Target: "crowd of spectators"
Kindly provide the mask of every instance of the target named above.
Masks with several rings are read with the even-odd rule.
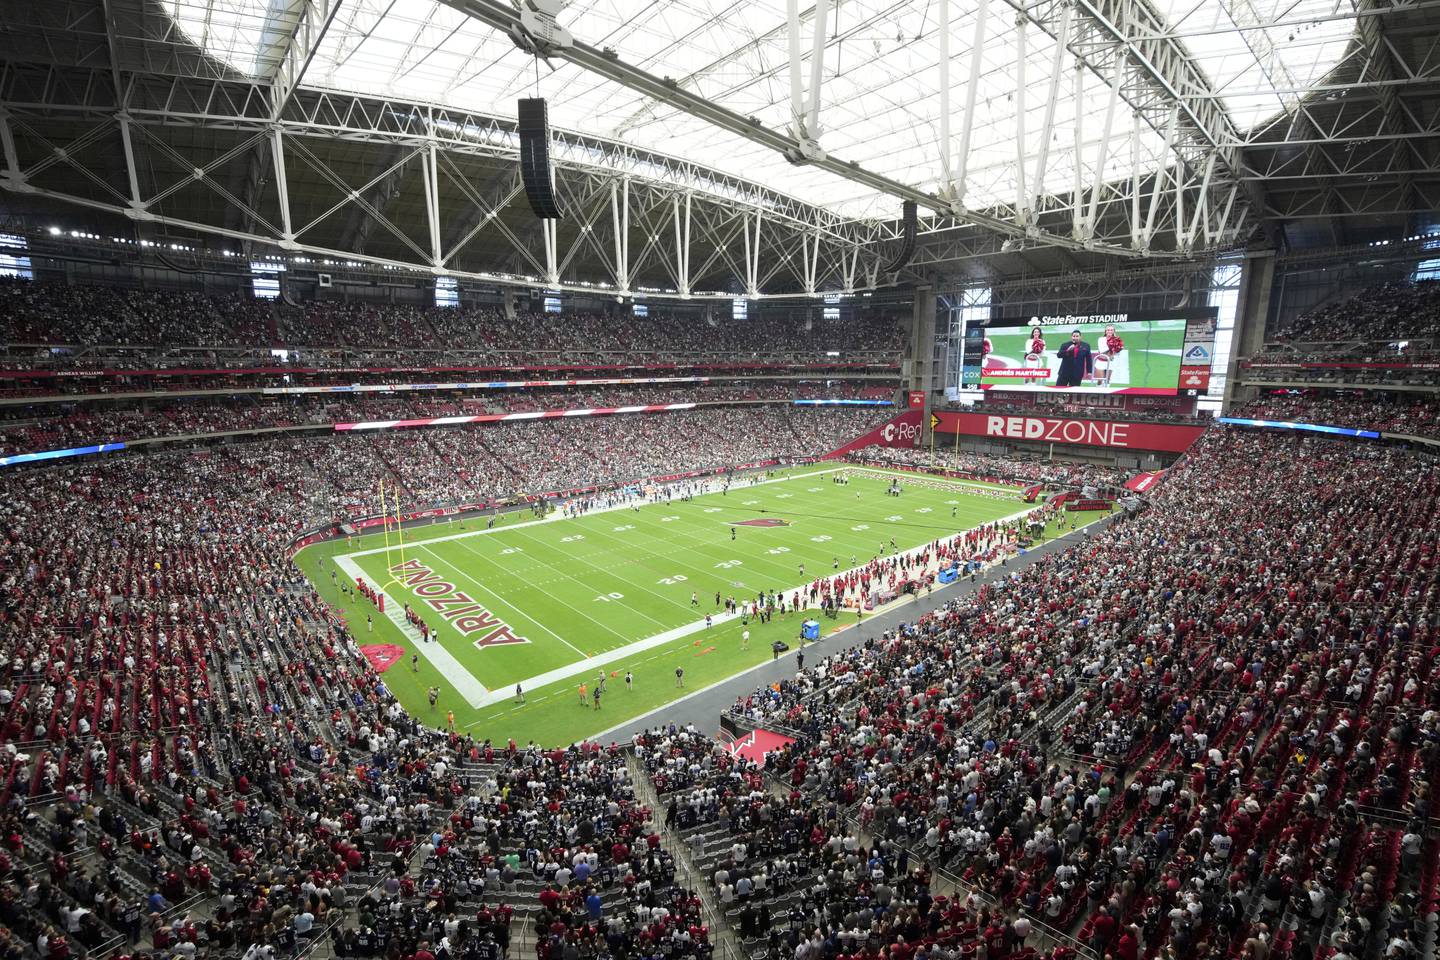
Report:
[[[521,389],[464,392],[425,390],[335,395],[327,393],[208,395],[128,401],[94,401],[83,403],[11,404],[0,408],[0,455],[60,449],[107,442],[279,428],[321,427],[344,423],[647,405],[782,402],[797,398],[849,399],[870,392],[892,399],[892,389],[867,387],[861,381],[766,381]]]
[[[484,503],[527,495],[633,482],[655,476],[778,460],[792,461],[823,455],[894,416],[891,408],[809,407],[772,404],[710,407],[648,414],[599,415],[432,428],[269,435],[192,454],[194,462],[241,482],[259,483],[277,497],[276,516],[286,518],[297,532],[326,522],[380,511],[379,492],[382,481],[409,508]],[[52,428],[37,436],[33,425],[0,429],[0,452],[11,452],[16,444],[42,443],[45,450],[74,441],[97,442],[88,425],[64,433]],[[131,438],[138,422],[119,415],[105,421],[100,437]],[[237,422],[253,428],[275,425],[265,407],[252,407]],[[426,416],[459,412],[438,404]]]
[[[1440,404],[1433,395],[1406,393],[1395,394],[1364,391],[1292,392],[1267,393],[1233,409],[1229,416],[1286,422],[1298,422],[1376,431],[1385,431],[1425,437],[1440,437]]]
[[[498,306],[441,307],[338,300],[313,301],[298,306],[260,301],[241,294],[212,295],[198,292],[10,281],[0,285],[0,343],[6,344],[7,366],[138,368],[196,363],[203,355],[184,348],[214,348],[210,361],[219,366],[292,362],[272,350],[294,351],[293,361],[311,366],[361,366],[366,356],[439,356],[447,360],[587,363],[609,358],[681,361],[717,356],[732,361],[787,357],[822,359],[848,354],[898,359],[903,346],[903,328],[893,317],[849,310],[841,319],[788,320],[782,323],[761,315],[740,319],[674,313],[657,306],[647,315],[517,310],[511,317]]]
[[[1243,384],[1263,387],[1270,383],[1278,386],[1317,385],[1325,387],[1361,386],[1408,387],[1440,388],[1440,357],[1426,360],[1400,356],[1339,359],[1334,355],[1310,355],[1299,357],[1269,352],[1240,363],[1237,380]]]
[[[305,504],[330,505],[370,479],[356,458],[304,443],[284,442],[137,458],[106,459],[0,476],[0,632],[0,938],[11,956],[60,960],[98,950],[188,960],[197,956],[285,957],[324,940],[337,957],[425,956],[502,960],[519,910],[538,960],[597,955],[705,960],[711,948],[696,896],[676,884],[674,865],[626,784],[624,758],[586,744],[563,751],[482,743],[403,712],[342,621],[316,595],[287,556]]]
[[[824,957],[889,945],[889,956],[935,951],[1013,955],[1047,945],[1068,956],[1075,941],[1115,958],[1404,958],[1432,949],[1440,853],[1428,794],[1440,766],[1440,687],[1432,682],[1440,585],[1440,465],[1403,451],[1215,428],[1173,469],[1145,512],[1119,520],[1082,546],[1051,556],[735,702],[735,716],[798,738],[768,758],[765,775],[708,738],[661,730],[638,747],[657,788],[738,925],[775,957],[819,946]],[[956,879],[953,900],[929,896],[926,882],[939,869]]]
[[[1297,344],[1336,343],[1371,346],[1415,339],[1433,346],[1432,338],[1440,327],[1440,283],[1430,281],[1406,282],[1373,285],[1357,294],[1301,314],[1273,333],[1272,339],[1280,343]]]
[[[697,731],[662,728],[637,739],[635,754],[664,810],[640,803],[625,751],[584,743],[561,749],[483,742],[401,709],[343,621],[322,602],[287,555],[295,535],[320,522],[376,509],[379,484],[397,485],[409,506],[453,503],[822,453],[886,420],[890,410],[763,405],[440,429],[270,439],[194,450],[99,458],[0,473],[0,942],[14,960],[69,960],[72,956],[289,958],[323,942],[334,957],[507,960],[522,946],[538,960],[709,960],[714,942],[702,894],[678,881],[677,856],[699,867],[749,955],[774,960],[1073,960],[1080,945],[1113,960],[1407,960],[1433,954],[1440,897],[1440,843],[1428,797],[1439,769],[1440,465],[1420,452],[1214,426],[1168,474],[1144,509],[1018,570],[1002,565],[978,589],[736,700],[733,716],[795,737],[760,769]],[[194,305],[123,292],[73,294],[71,318],[20,286],[5,289],[7,336],[46,329],[222,343],[272,319],[237,308],[219,325],[175,326]],[[1257,400],[1251,416],[1332,417],[1414,433],[1434,424],[1434,405],[1337,396]],[[1063,485],[1118,482],[1118,470],[939,453],[940,465],[973,475]],[[345,308],[328,317],[342,336],[398,343],[424,332],[463,335],[428,314]],[[221,403],[151,410],[187,430],[276,415],[270,404]],[[1000,562],[1020,535],[1012,523],[937,542],[937,556]],[[120,328],[84,317],[97,307],[127,312]],[[887,451],[895,463],[928,464],[928,453]],[[60,443],[80,428],[47,424]],[[131,430],[123,411],[103,430]]]
[[[569,357],[601,353],[626,353],[659,356],[721,353],[734,357],[780,353],[816,354],[829,350],[859,349],[897,354],[902,346],[900,327],[892,318],[854,316],[848,319],[778,324],[758,316],[747,319],[679,316],[657,307],[646,316],[518,311],[510,318],[497,306],[437,308],[335,301],[314,303],[284,312],[283,341],[296,347],[341,344],[362,347],[444,347],[448,349],[556,353]]]
[[[0,343],[151,346],[215,346],[236,347],[268,345],[273,339],[270,305],[242,295],[213,295],[184,291],[126,289],[107,286],[89,286],[10,280],[0,282]]]
[[[934,449],[876,448],[864,452],[859,456],[883,462],[955,472],[975,479],[1026,484],[1036,483],[1068,488],[1082,487],[1120,487],[1134,472],[1113,466],[1066,459],[1054,460],[958,452],[938,446]]]

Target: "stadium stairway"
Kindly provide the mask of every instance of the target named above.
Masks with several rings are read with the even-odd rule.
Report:
[[[475,484],[467,467],[461,463],[457,463],[449,456],[445,450],[434,442],[431,431],[422,430],[418,432],[420,440],[429,451],[432,456],[448,466],[455,474],[463,479],[467,486],[476,497],[480,496],[482,492]]]
[[[784,423],[798,442],[803,442],[803,438],[793,422],[793,408],[789,406],[782,407]],[[836,446],[840,445],[837,442]]]
[[[663,812],[665,805],[660,799],[642,764],[627,749],[625,760],[635,792],[637,801],[650,810],[653,829],[660,835],[663,847],[670,851],[685,886],[694,891],[701,900],[714,947],[716,960],[743,960],[750,955],[745,951],[728,916],[719,903],[716,892],[706,873],[699,869],[691,848],[674,828],[666,824]]]
[[[524,475],[511,464],[508,458],[500,456],[482,437],[482,431],[474,431],[473,436],[474,442],[486,455],[508,473],[513,476],[523,484],[527,479]]]
[[[366,438],[376,458],[385,468],[395,483],[405,490],[407,498],[414,498],[414,492],[409,489],[409,485],[405,481],[404,474],[400,471],[385,450],[382,444],[378,443],[373,436],[367,436]]]

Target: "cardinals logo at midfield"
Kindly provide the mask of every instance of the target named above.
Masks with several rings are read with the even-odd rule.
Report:
[[[791,526],[791,521],[783,519],[771,517],[765,517],[731,522],[731,526],[772,527]]]

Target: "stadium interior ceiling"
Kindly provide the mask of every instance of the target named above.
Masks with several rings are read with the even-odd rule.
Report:
[[[571,3],[557,18],[575,41],[540,58],[519,48],[519,13],[490,0],[57,0],[7,6],[0,38],[0,126],[6,230],[26,234],[43,254],[47,227],[79,231],[207,268],[273,254],[326,270],[404,270],[509,285],[646,296],[804,296],[925,285],[942,290],[1019,278],[1156,271],[1173,277],[1241,248],[1296,252],[1427,233],[1440,206],[1440,4],[1133,0],[1022,3],[849,2],[755,9],[753,5]],[[539,221],[528,207],[516,162],[515,99],[537,94],[549,100],[559,221]],[[915,256],[896,272],[886,268],[901,246],[900,203],[920,205]]]

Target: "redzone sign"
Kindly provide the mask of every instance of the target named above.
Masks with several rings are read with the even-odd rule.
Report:
[[[1183,453],[1203,432],[1204,427],[1014,415],[994,415],[940,412],[937,432],[1007,439]]]

